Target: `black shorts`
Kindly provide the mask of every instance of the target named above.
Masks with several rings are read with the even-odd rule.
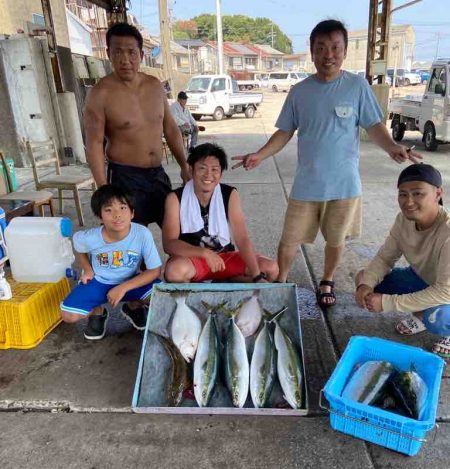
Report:
[[[150,223],[156,222],[161,227],[163,222],[165,201],[167,194],[171,192],[171,181],[162,166],[155,168],[142,168],[118,164],[109,162],[108,167],[108,182],[112,184],[117,185],[131,193],[134,197],[135,205],[134,217],[133,221],[146,226]]]

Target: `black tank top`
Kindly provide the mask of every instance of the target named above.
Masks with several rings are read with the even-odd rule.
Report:
[[[207,207],[202,207],[200,204],[201,215],[203,220],[204,226],[201,230],[195,233],[181,233],[181,226],[180,231],[179,239],[186,242],[191,245],[196,246],[209,248],[215,252],[223,252],[234,251],[235,249],[234,245],[230,243],[223,248],[216,237],[212,237],[208,232],[209,222],[208,220],[209,216],[209,203]],[[226,217],[228,223],[228,209],[231,192],[237,188],[226,184],[220,184]],[[181,205],[181,201],[183,188],[182,186],[174,191]]]

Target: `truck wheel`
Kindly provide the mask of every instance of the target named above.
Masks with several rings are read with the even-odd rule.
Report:
[[[245,117],[248,118],[253,118],[255,114],[255,108],[252,106],[250,106],[246,108],[245,113]]]
[[[392,127],[392,137],[396,142],[400,142],[403,139],[406,128],[406,125],[397,120],[393,122]]]
[[[278,93],[278,89],[276,85],[273,85],[272,87],[272,91],[276,93],[277,91]]]
[[[193,118],[197,121],[201,121],[199,120],[203,117],[202,116],[201,114],[192,114]]]
[[[425,125],[423,137],[425,145],[425,149],[428,151],[436,151],[438,144],[436,140],[434,125],[429,122]]]
[[[215,121],[219,121],[223,119],[224,115],[224,111],[221,107],[217,107],[214,112],[213,114],[213,118]]]
[[[252,91],[253,87],[252,85],[248,85],[246,89],[250,91],[251,89]]]
[[[244,91],[246,88],[246,86],[244,85],[240,85],[239,88],[240,91]]]
[[[409,86],[410,84],[410,80],[407,78],[405,78],[405,83],[404,81],[405,86]]]

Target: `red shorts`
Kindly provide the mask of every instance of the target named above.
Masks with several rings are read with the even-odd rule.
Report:
[[[211,271],[205,259],[201,257],[197,257],[189,258],[194,266],[196,273],[194,277],[191,281],[194,282],[201,282],[205,280],[227,280],[234,277],[245,275],[246,265],[238,251],[233,251],[218,254],[223,260],[225,264],[225,270],[217,272],[211,272]]]

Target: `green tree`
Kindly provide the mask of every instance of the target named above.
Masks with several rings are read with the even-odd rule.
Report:
[[[274,24],[269,18],[253,18],[242,15],[222,16],[223,37],[225,41],[246,42],[272,45],[272,36],[274,48],[285,53],[292,53],[292,42],[281,30],[278,25]],[[180,21],[174,24],[174,37],[179,39],[184,38],[197,38],[205,40],[216,40],[216,16],[211,14],[204,14],[195,17],[188,21]],[[195,25],[196,29],[192,26]]]

